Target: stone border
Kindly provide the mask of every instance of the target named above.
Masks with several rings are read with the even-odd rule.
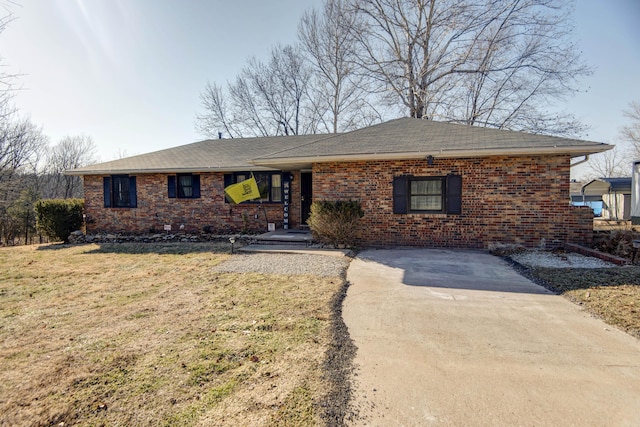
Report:
[[[100,243],[122,243],[126,242],[141,243],[183,242],[228,242],[231,237],[235,238],[237,242],[247,243],[256,238],[252,235],[246,235],[232,234],[226,235],[208,234],[204,233],[200,234],[181,234],[173,233],[165,234],[161,233],[145,235],[135,235],[113,234],[109,233],[86,235],[80,231],[74,231],[69,237],[69,244]]]
[[[624,265],[628,265],[632,262],[628,259],[620,257],[610,254],[593,249],[577,244],[567,243],[563,246],[566,250],[578,253],[582,255],[598,258],[604,261],[610,262],[619,266]]]

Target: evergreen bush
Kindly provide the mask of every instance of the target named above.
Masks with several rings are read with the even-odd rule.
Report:
[[[53,241],[61,241],[68,243],[69,236],[73,231],[80,230],[83,224],[84,199],[47,199],[36,202],[37,228],[46,235]]]

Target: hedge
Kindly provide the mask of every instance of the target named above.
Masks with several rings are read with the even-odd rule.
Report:
[[[69,236],[73,231],[80,230],[83,224],[84,199],[46,199],[37,201],[35,208],[37,217],[36,220],[38,229],[53,241],[61,241],[68,243]]]

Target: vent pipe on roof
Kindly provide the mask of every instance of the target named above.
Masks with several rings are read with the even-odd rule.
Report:
[[[222,139],[222,132],[218,132],[218,138],[221,139]]]

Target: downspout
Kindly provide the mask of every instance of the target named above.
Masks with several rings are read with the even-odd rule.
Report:
[[[587,162],[589,159],[589,155],[587,154],[585,154],[583,159],[574,163],[570,164],[570,168],[581,164]],[[586,205],[586,200],[584,192],[584,189],[581,188],[581,191],[583,199],[583,205]]]
[[[575,163],[570,164],[570,167],[573,167],[584,163],[588,161],[589,160],[589,156],[587,153],[585,156],[584,154],[584,159],[580,160]]]
[[[570,164],[570,168],[584,163],[588,161],[589,160],[589,156],[587,153],[582,160],[578,161],[575,163]],[[586,198],[584,193],[584,189],[581,188],[581,190],[583,201],[583,205],[586,205]],[[592,207],[591,205],[588,206]]]

